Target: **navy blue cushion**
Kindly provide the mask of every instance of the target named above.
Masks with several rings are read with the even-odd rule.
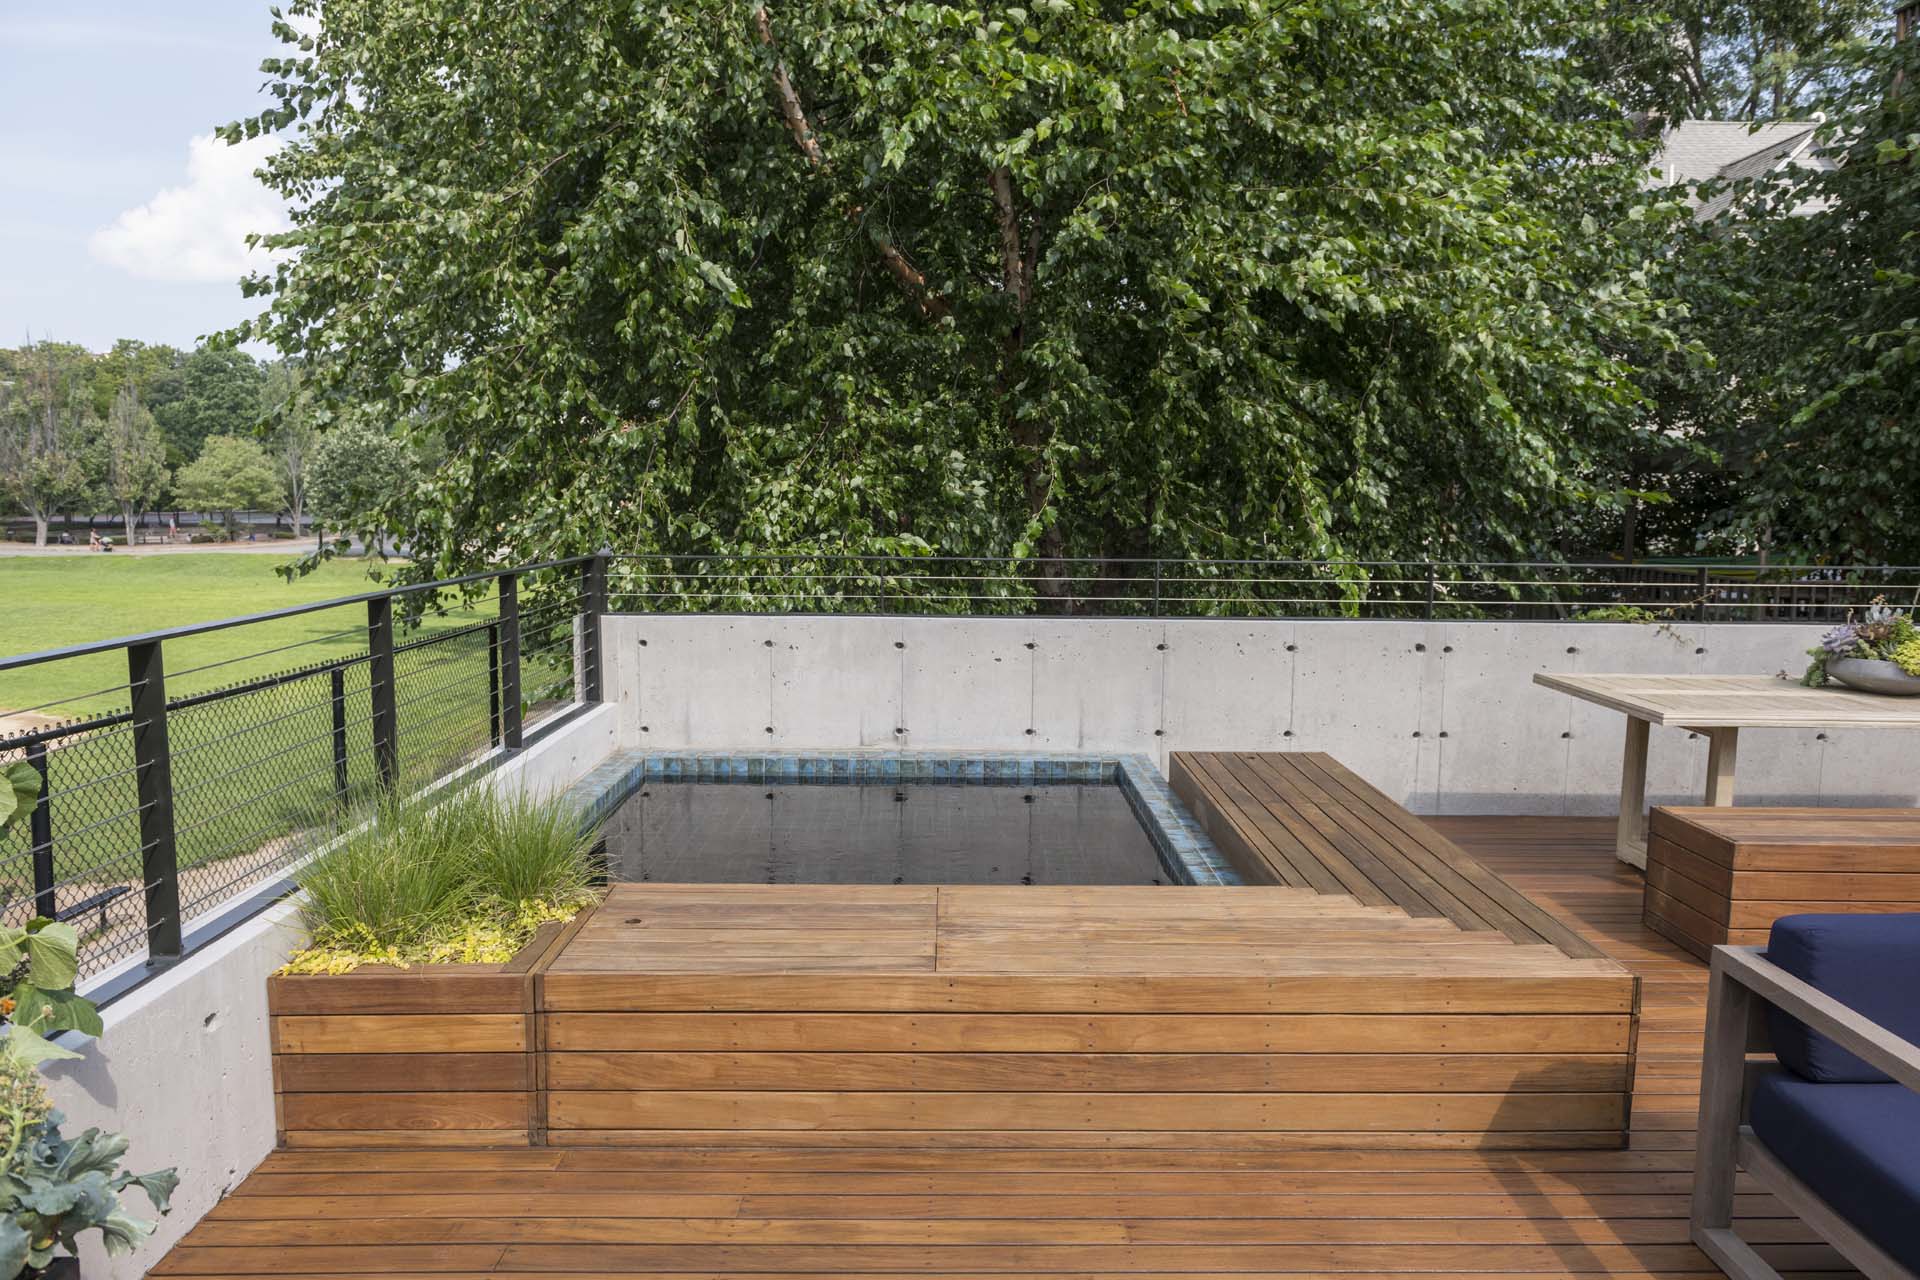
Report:
[[[1920,1040],[1920,913],[1892,914],[1806,914],[1781,917],[1773,923],[1765,958],[1856,1012],[1911,1042]],[[1794,1018],[1769,1007],[1768,1029],[1779,1061],[1808,1080],[1832,1083],[1887,1083],[1891,1078]]]
[[[1800,1179],[1861,1232],[1910,1270],[1920,1271],[1920,1096],[1897,1084],[1817,1084],[1778,1070],[1766,1073],[1753,1087],[1750,1122],[1761,1141]]]

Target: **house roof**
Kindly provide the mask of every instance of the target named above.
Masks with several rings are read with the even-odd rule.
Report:
[[[1755,124],[1742,121],[1686,120],[1664,129],[1656,162],[1659,186],[1690,185],[1712,180],[1727,185],[1703,202],[1691,191],[1688,196],[1698,220],[1709,220],[1724,211],[1734,198],[1731,185],[1745,179],[1755,179],[1792,165],[1829,171],[1837,166],[1814,142],[1823,120],[1816,119]],[[1795,212],[1811,212],[1814,206],[1810,201]]]

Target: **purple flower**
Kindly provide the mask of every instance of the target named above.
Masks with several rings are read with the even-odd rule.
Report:
[[[1821,640],[1821,646],[1830,655],[1843,656],[1853,652],[1860,644],[1859,627],[1850,621],[1835,627],[1824,635]]]

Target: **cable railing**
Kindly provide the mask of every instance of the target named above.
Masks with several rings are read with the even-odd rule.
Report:
[[[24,761],[40,776],[35,808],[0,837],[0,920],[17,925],[36,916],[72,921],[82,934],[82,974],[139,977],[178,958],[234,906],[283,889],[287,872],[384,796],[411,794],[492,753],[514,752],[600,686],[597,617],[588,611],[604,578],[604,559],[580,558],[522,566],[0,660],[0,706],[21,708],[0,714],[0,765]]]
[[[1882,594],[1910,604],[1920,598],[1920,568],[1720,563],[1633,563],[1241,560],[1194,560],[1139,558],[1021,559],[790,554],[753,556],[617,555],[609,557],[609,610],[618,613],[690,612],[942,615],[1065,615],[1119,617],[1705,622],[1837,622]]]

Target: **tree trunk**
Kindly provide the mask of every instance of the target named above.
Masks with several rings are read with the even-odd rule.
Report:
[[[125,545],[130,549],[135,544],[135,527],[136,517],[131,508],[123,508],[123,517],[126,539]]]
[[[33,516],[35,527],[35,548],[44,548],[47,544],[49,525],[49,521],[46,515],[35,512]]]

